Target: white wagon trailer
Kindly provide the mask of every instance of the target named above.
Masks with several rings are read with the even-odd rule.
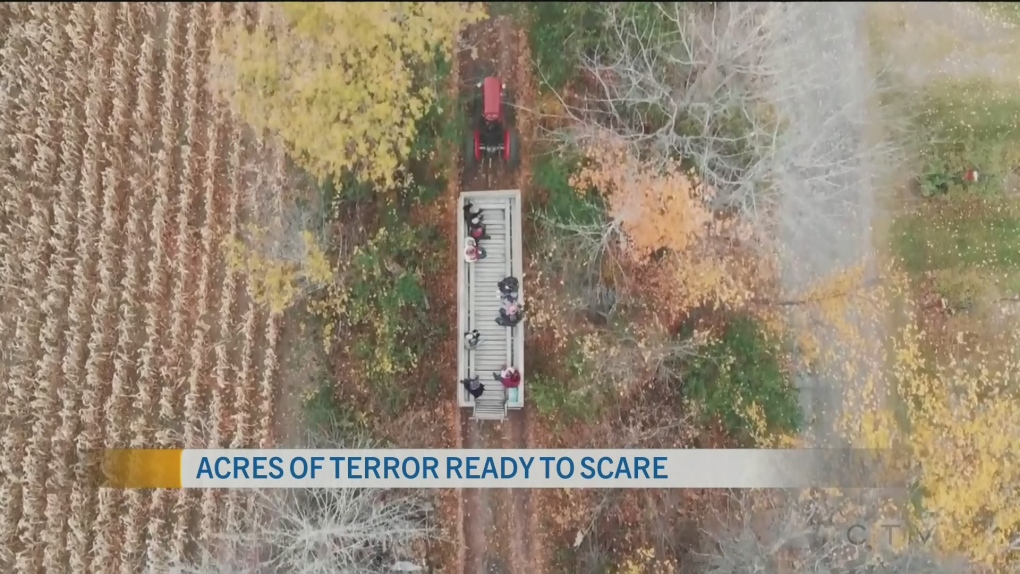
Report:
[[[519,190],[462,192],[457,211],[458,223],[458,378],[456,385],[459,406],[473,408],[472,418],[478,420],[505,420],[509,409],[523,408],[526,375],[524,357],[524,328],[527,318],[511,328],[498,325],[495,321],[501,306],[498,282],[509,275],[520,279],[519,297],[524,300],[522,249],[521,195]],[[486,233],[490,238],[480,242],[487,255],[474,263],[465,262],[463,251],[468,229],[462,217],[464,204],[469,202],[474,209],[482,210]],[[521,385],[507,390],[491,376],[505,366],[515,366],[521,373]],[[459,383],[462,379],[478,376],[486,390],[477,400]],[[479,342],[473,350],[465,347],[463,334],[476,329],[480,332]]]

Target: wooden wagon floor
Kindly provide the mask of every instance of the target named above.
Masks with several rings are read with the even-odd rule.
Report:
[[[488,238],[480,242],[486,253],[484,258],[473,263],[464,262],[462,254],[458,268],[459,284],[459,335],[476,328],[480,334],[479,344],[472,350],[463,349],[463,342],[459,354],[458,381],[459,405],[473,406],[474,418],[501,420],[506,417],[507,408],[519,408],[523,403],[523,384],[509,393],[491,376],[509,364],[517,368],[523,373],[523,324],[513,328],[502,327],[495,322],[501,305],[497,282],[510,275],[520,278],[522,267],[520,253],[520,210],[519,191],[469,192],[461,195],[460,208],[469,201],[475,209],[481,209]],[[476,401],[459,385],[459,379],[477,375],[485,386],[485,392]],[[462,252],[466,235],[466,227],[462,220],[458,237],[458,247]],[[462,216],[462,209],[458,209],[458,217]]]

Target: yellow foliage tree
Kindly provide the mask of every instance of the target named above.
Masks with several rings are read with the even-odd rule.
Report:
[[[272,314],[283,313],[305,290],[326,286],[333,281],[334,272],[324,252],[310,231],[301,231],[302,252],[296,261],[267,255],[266,231],[256,226],[249,226],[247,237],[230,237],[225,240],[225,253],[228,270],[246,273],[249,294],[257,303],[268,306]]]
[[[421,80],[435,74],[438,57],[451,55],[459,28],[484,18],[481,6],[457,3],[399,2],[353,3],[300,3],[274,3],[270,26],[247,30],[240,24],[223,34],[225,89],[244,119],[255,128],[279,133],[295,160],[322,181],[351,171],[359,180],[391,185],[401,161],[407,157],[416,136],[416,122],[426,114],[436,98],[436,90]]]
[[[924,518],[927,523],[934,524],[938,542],[944,551],[965,554],[992,567],[1003,567],[1015,558],[1015,548],[1020,537],[1020,500],[1015,492],[1020,479],[1020,419],[1016,414],[1018,374],[1018,363],[1015,356],[1006,357],[979,350],[965,358],[946,357],[941,361],[932,361],[923,353],[924,332],[909,324],[896,339],[892,375],[909,421],[907,426],[897,425],[892,412],[876,417],[862,435],[865,446],[880,448],[899,447],[907,450],[912,467],[922,489],[922,508],[931,515]],[[1019,342],[1013,335],[1007,343],[1014,349]]]

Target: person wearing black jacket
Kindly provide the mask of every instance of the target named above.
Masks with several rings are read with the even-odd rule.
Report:
[[[480,381],[478,376],[462,379],[461,383],[470,394],[476,399],[480,397],[484,392],[485,388],[483,384]]]
[[[516,299],[519,288],[519,283],[518,279],[512,276],[508,276],[498,282],[498,287],[501,298],[512,301]]]
[[[477,210],[473,209],[473,205],[469,202],[465,202],[463,209],[464,222],[470,227],[481,225],[483,217],[480,209]]]

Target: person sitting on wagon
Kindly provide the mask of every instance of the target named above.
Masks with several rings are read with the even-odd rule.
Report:
[[[484,249],[480,247],[475,239],[468,237],[465,241],[464,257],[467,262],[472,263],[485,258],[486,253]]]
[[[479,222],[478,224],[474,225],[468,224],[468,236],[473,239],[477,241],[490,238],[486,233],[484,223]]]
[[[482,222],[483,218],[481,209],[475,210],[474,211],[473,206],[470,202],[466,202],[463,208],[463,212],[465,223],[470,227],[480,225]]]
[[[523,317],[523,304],[516,301],[505,301],[499,312],[499,316],[495,319],[497,324],[506,327],[513,327],[517,325]]]
[[[480,382],[479,377],[475,376],[476,377],[466,378],[461,380],[461,383],[470,394],[476,399],[480,397],[484,392],[485,387]]]
[[[465,341],[465,345],[467,349],[474,349],[477,345],[480,339],[480,335],[479,330],[475,329],[464,334]]]
[[[501,299],[509,301],[513,301],[517,299],[519,287],[519,281],[514,276],[507,276],[498,283],[498,287]]]
[[[497,373],[493,373],[493,378],[501,382],[506,388],[515,388],[519,386],[521,381],[521,373],[514,367],[507,367],[505,365],[503,370]]]

